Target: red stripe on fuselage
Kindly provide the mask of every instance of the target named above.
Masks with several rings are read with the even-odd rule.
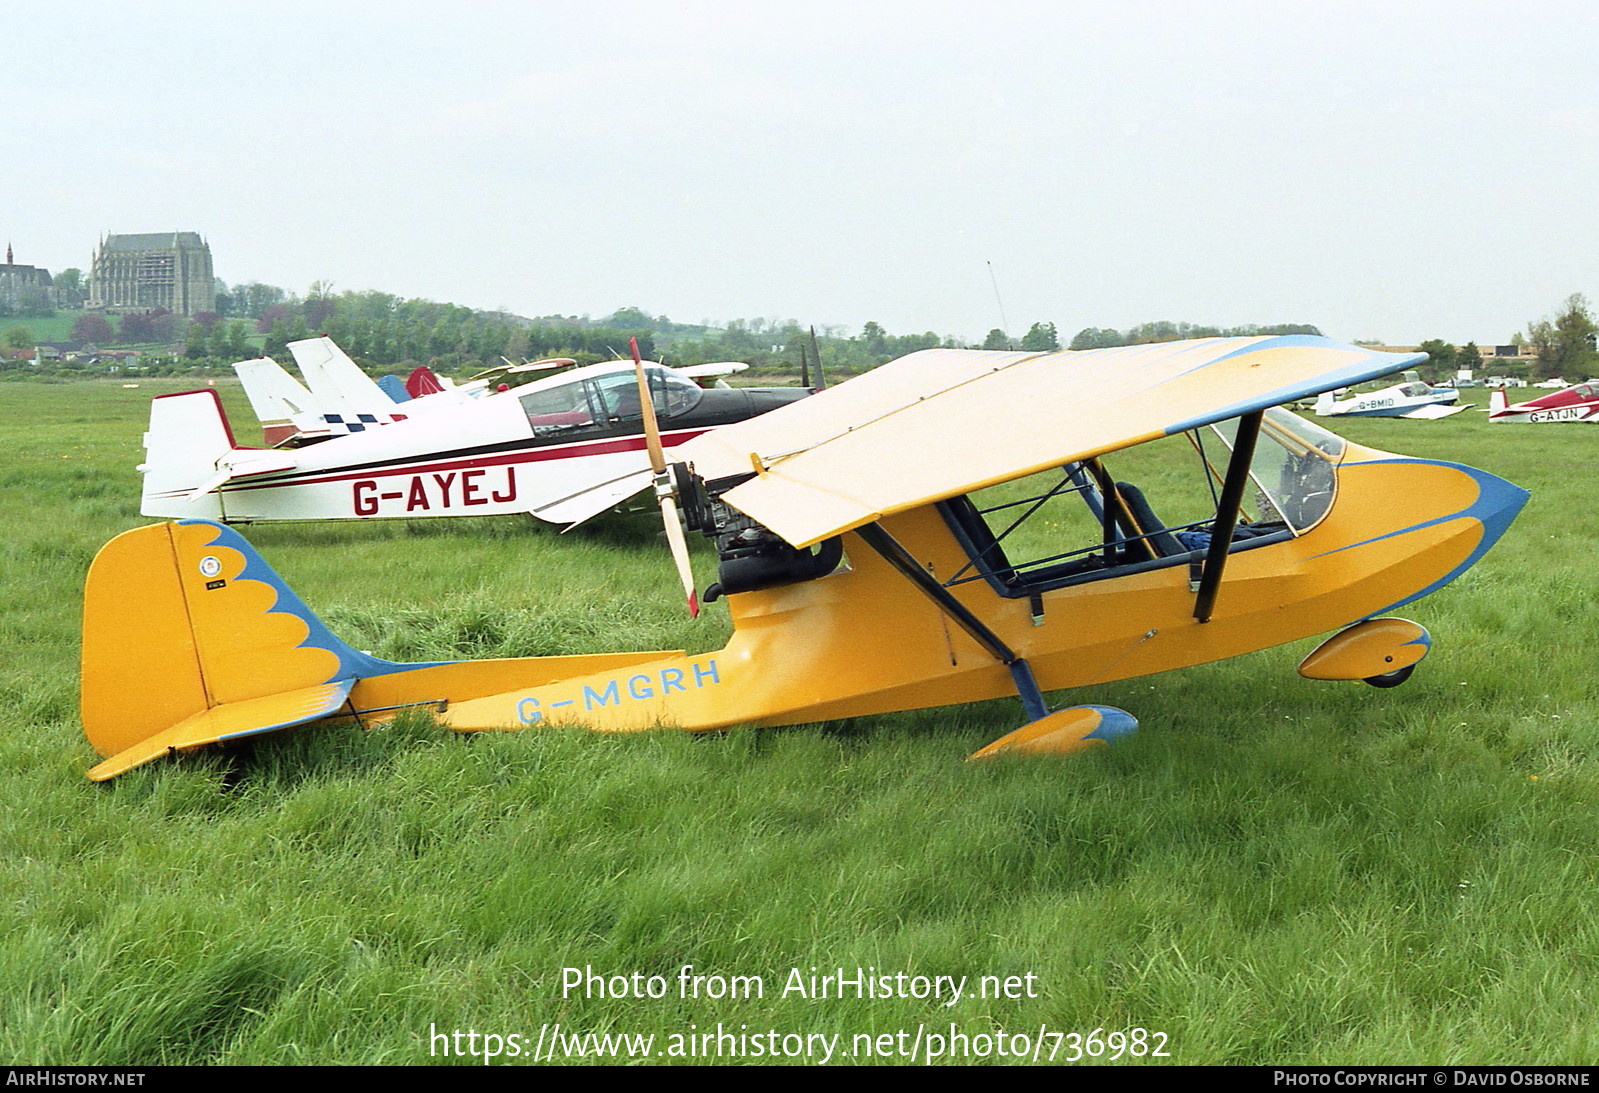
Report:
[[[362,470],[327,472],[307,472],[308,477],[284,478],[252,483],[225,483],[220,492],[235,493],[253,490],[303,486],[388,477],[532,463],[632,451],[645,451],[645,438],[640,435],[605,440],[546,446],[490,455],[437,462],[425,462],[387,467],[375,467]],[[674,433],[662,433],[662,447],[675,447],[709,430],[685,430]]]

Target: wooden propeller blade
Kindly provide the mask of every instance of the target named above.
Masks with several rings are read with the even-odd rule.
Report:
[[[630,337],[630,346],[635,368],[639,399],[643,418],[644,433],[652,470],[658,476],[666,470],[666,462],[653,402],[637,343],[636,337]]]
[[[676,501],[671,493],[663,493],[659,497],[666,537],[683,587],[691,618],[697,618],[699,611],[696,588],[687,546],[680,523]]]
[[[646,443],[655,480],[656,497],[662,513],[664,528],[672,556],[682,583],[691,617],[698,618],[699,606],[687,545],[683,535],[672,480],[668,471],[653,403],[636,338],[629,340],[635,368]]]

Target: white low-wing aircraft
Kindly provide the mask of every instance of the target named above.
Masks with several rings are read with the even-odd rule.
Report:
[[[1456,404],[1459,392],[1453,387],[1432,387],[1421,380],[1417,372],[1406,370],[1401,383],[1380,390],[1338,401],[1333,392],[1321,393],[1313,408],[1318,416],[1385,417],[1403,417],[1415,419],[1435,419],[1451,415],[1467,408]]]
[[[633,362],[620,360],[567,370],[514,388],[490,391],[465,385],[397,404],[325,337],[290,344],[309,389],[267,358],[237,366],[262,424],[288,447],[252,448],[239,446],[215,391],[207,389],[154,398],[143,465],[143,515],[183,519],[195,517],[234,523],[281,521],[525,514],[569,526],[617,506],[650,486],[650,473]],[[807,388],[703,388],[690,377],[649,361],[644,365],[661,423],[661,444],[670,448],[719,425],[740,421],[807,396]]]

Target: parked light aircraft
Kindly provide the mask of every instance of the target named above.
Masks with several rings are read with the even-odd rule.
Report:
[[[1091,747],[1137,724],[1127,712],[1091,704],[1050,712],[1042,693],[1182,668],[1337,630],[1299,665],[1304,677],[1392,685],[1406,678],[1431,645],[1422,625],[1386,614],[1444,586],[1481,558],[1525,503],[1527,492],[1479,469],[1365,449],[1275,406],[1387,374],[1416,360],[1306,336],[1213,339],[1054,354],[928,349],[752,420],[726,426],[671,450],[650,430],[657,494],[717,546],[718,578],[704,599],[726,599],[734,635],[720,652],[655,651],[419,664],[386,662],[338,640],[233,529],[194,518],[127,531],[102,548],[87,577],[82,651],[82,724],[103,761],[87,773],[100,781],[165,755],[329,718],[378,723],[409,707],[427,708],[449,729],[475,731],[578,725],[604,731],[784,725],[1017,695],[1028,723],[976,754]],[[1187,488],[1146,494],[1110,466],[1137,467],[1148,453],[1191,458],[1195,477]]]
[[[1453,387],[1433,387],[1425,383],[1416,371],[1404,371],[1401,382],[1378,391],[1357,395],[1342,401],[1337,400],[1333,392],[1322,392],[1315,404],[1315,413],[1319,416],[1380,417],[1402,417],[1414,419],[1437,419],[1465,410],[1465,406],[1456,404],[1459,392]]]
[[[232,365],[260,422],[266,447],[297,447],[405,419],[425,405],[439,405],[480,392],[469,386],[456,389],[453,397],[436,398],[430,403],[419,402],[404,412],[396,404],[411,401],[416,396],[402,385],[399,398],[388,381],[374,382],[329,338],[325,336],[288,343],[288,347],[306,380],[303,385],[270,357],[238,362]],[[441,396],[448,391],[442,384],[435,384]]]
[[[267,447],[297,447],[399,421],[443,406],[458,405],[562,372],[577,366],[573,358],[551,358],[519,363],[507,362],[478,373],[461,385],[442,379],[425,366],[416,367],[405,381],[390,375],[373,381],[328,335],[288,343],[288,348],[306,381],[303,385],[268,356],[232,365],[262,426],[264,443]],[[703,387],[728,385],[720,378],[749,368],[744,362],[715,362],[674,369]]]
[[[1503,387],[1491,392],[1488,421],[1496,423],[1530,423],[1599,422],[1599,384],[1591,381],[1574,385],[1558,391],[1516,404],[1509,404]]]
[[[632,361],[614,361],[574,369],[569,359],[516,367],[553,374],[498,391],[465,384],[396,403],[326,337],[290,343],[310,390],[268,358],[236,365],[268,436],[282,446],[263,449],[240,447],[213,389],[156,397],[145,439],[142,514],[174,518],[200,517],[233,523],[529,513],[553,524],[575,524],[616,506],[648,487],[650,473]],[[711,428],[749,418],[809,395],[807,388],[701,388],[696,378],[648,361],[651,392],[664,424],[661,443],[671,448]],[[730,364],[699,366],[700,378],[734,371]]]

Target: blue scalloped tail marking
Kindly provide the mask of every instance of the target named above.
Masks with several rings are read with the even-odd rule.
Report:
[[[246,559],[238,579],[250,579],[273,587],[277,598],[268,611],[289,613],[301,619],[308,627],[308,637],[297,646],[319,648],[334,654],[339,659],[338,668],[325,682],[372,677],[453,662],[398,663],[357,651],[331,632],[315,614],[240,534],[227,526],[203,519],[178,520],[179,525],[201,525],[210,527],[217,533],[208,545],[221,545],[237,551]]]

